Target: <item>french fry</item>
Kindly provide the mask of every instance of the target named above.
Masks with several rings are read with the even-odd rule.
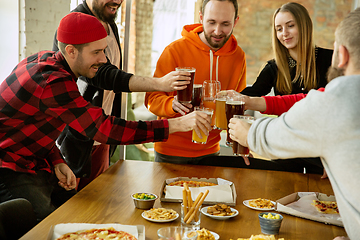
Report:
[[[202,193],[202,195],[201,198],[197,203],[194,209],[191,213],[190,217],[189,217],[186,222],[184,218],[184,220],[188,225],[194,218],[200,207],[204,201],[209,192],[208,188],[203,195]],[[201,194],[201,193],[199,194],[200,196]],[[190,208],[193,209],[193,208],[194,207]]]
[[[181,240],[181,238],[180,233],[176,233],[176,240]]]

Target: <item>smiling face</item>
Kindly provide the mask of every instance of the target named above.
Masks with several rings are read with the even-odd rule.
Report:
[[[74,54],[72,58],[72,64],[71,68],[74,73],[77,77],[82,76],[89,78],[93,78],[98,70],[98,68],[108,61],[107,60],[104,51],[107,45],[106,39],[104,38],[97,41],[92,42],[83,47],[81,51],[74,50]]]
[[[123,1],[124,0],[93,0],[92,4],[91,6],[94,13],[101,21],[105,22],[110,23],[114,22],[117,16],[117,13],[119,8]]]
[[[295,52],[297,48],[299,40],[299,29],[294,17],[290,12],[280,12],[276,15],[275,20],[275,29],[277,37],[281,44],[289,50],[289,52],[293,51]]]
[[[238,16],[235,20],[235,9],[233,3],[229,1],[209,1],[206,5],[204,13],[200,13],[200,21],[203,25],[203,31],[200,35],[201,40],[207,45],[214,50],[217,50],[224,46],[230,37],[232,33],[234,27],[238,20]]]

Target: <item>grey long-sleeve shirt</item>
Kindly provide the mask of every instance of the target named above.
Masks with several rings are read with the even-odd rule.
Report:
[[[277,158],[314,157],[321,157],[323,164],[333,188],[345,229],[350,239],[360,239],[360,191],[359,187],[360,181],[360,75],[335,78],[327,85],[324,92],[311,90],[307,97],[298,102],[286,113],[277,118],[260,118],[250,128],[247,141],[251,150],[265,157],[273,159]]]

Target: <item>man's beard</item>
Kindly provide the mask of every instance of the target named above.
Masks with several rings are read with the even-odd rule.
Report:
[[[76,68],[79,75],[82,76],[89,78],[93,78],[95,76],[90,75],[90,71],[92,67],[96,67],[100,68],[100,67],[105,64],[103,63],[94,64],[89,67],[88,65],[84,65],[84,58],[81,51],[79,54],[75,62],[76,62],[75,67]],[[95,74],[96,76],[96,73]]]
[[[108,23],[113,23],[117,17],[117,15],[119,8],[116,10],[115,14],[108,14],[105,12],[105,8],[106,6],[111,7],[117,7],[121,5],[119,5],[114,3],[112,4],[108,3],[101,7],[97,0],[93,2],[93,10],[96,16],[102,21]]]
[[[341,76],[345,76],[344,75],[345,70],[343,68],[339,68],[331,66],[332,67],[329,67],[327,74],[327,81],[329,82],[334,79]]]
[[[231,32],[228,36],[224,36],[226,37],[221,42],[217,43],[212,42],[211,35],[208,35],[205,31],[204,29],[204,35],[207,41],[211,47],[215,49],[219,49],[224,46],[231,36],[232,32],[231,30]],[[223,35],[220,35],[220,37],[224,37]]]

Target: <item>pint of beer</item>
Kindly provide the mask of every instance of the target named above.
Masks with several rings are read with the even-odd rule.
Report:
[[[226,117],[227,121],[227,125],[228,125],[231,118],[235,115],[244,115],[244,109],[245,103],[243,98],[245,98],[242,96],[235,96],[231,98],[228,98],[225,105]],[[233,142],[229,136],[229,133],[227,128],[227,136],[226,145],[228,146],[232,146],[232,142]]]
[[[185,89],[177,91],[177,98],[179,102],[184,103],[191,103],[193,90],[193,86],[195,75],[195,73],[196,69],[192,67],[178,67],[177,66],[176,71],[183,71],[190,72],[191,74],[191,78],[190,82]]]
[[[192,130],[192,142],[200,144],[206,144],[208,136],[204,134],[202,130],[200,129],[201,134],[201,138],[196,134],[195,130]],[[213,109],[202,107],[194,107],[195,111],[201,111],[206,113],[211,118],[213,114]]]

